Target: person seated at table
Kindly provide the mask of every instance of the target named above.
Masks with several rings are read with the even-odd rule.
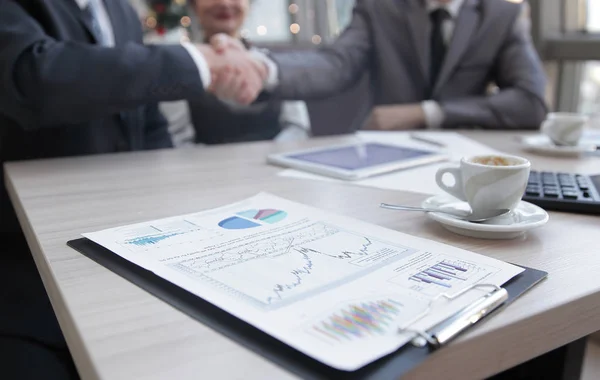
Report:
[[[190,101],[188,105],[195,134],[195,143],[214,144],[248,141],[272,140],[280,141],[306,139],[310,133],[310,120],[306,105],[303,101],[280,101],[275,99],[246,106],[241,106],[232,102],[225,102],[216,97],[222,94],[218,92],[214,94],[207,93],[201,99]],[[246,50],[253,52],[259,51],[248,40],[241,37],[241,30],[250,10],[251,0],[191,0],[190,7],[198,21],[197,27],[198,41],[205,42],[215,35],[221,33],[225,34],[240,41]],[[193,135],[180,128],[179,133]],[[180,140],[174,135],[174,140]],[[227,96],[232,94],[223,94]]]
[[[250,103],[259,93],[266,75],[263,65],[246,52],[220,57],[207,45],[146,46],[142,42],[142,30],[137,14],[126,1],[79,0],[73,1],[18,0],[0,0],[0,191],[0,351],[2,355],[0,373],[1,379],[66,379],[78,377],[51,306],[5,188],[2,164],[8,161],[168,148],[172,146],[166,123],[155,104],[160,101],[201,98],[210,84],[212,70],[217,76],[229,66],[244,76],[237,83],[232,100],[242,104]],[[212,90],[224,95],[219,86],[211,86]]]
[[[331,45],[312,51],[271,53],[265,62],[270,72],[266,88],[273,98],[312,100],[326,98],[350,88],[367,72],[370,76],[370,87],[374,107],[367,129],[396,130],[419,128],[448,128],[477,127],[493,129],[537,129],[544,119],[547,109],[544,98],[546,83],[544,70],[530,38],[527,10],[529,4],[516,0],[357,0],[350,26]],[[213,40],[215,48],[222,51],[241,48],[235,41],[220,37]],[[496,87],[496,91],[488,92],[492,82]]]

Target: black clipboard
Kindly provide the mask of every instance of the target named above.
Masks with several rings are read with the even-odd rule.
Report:
[[[399,378],[426,360],[432,351],[427,348],[420,348],[407,344],[395,352],[353,372],[346,372],[332,368],[300,352],[253,326],[222,310],[216,306],[123,258],[87,238],[80,238],[66,243],[72,248],[186,314],[289,371],[303,378],[318,379],[382,379]],[[525,267],[525,271],[513,278],[502,287],[508,291],[508,298],[497,311],[501,310],[548,276],[547,272]]]

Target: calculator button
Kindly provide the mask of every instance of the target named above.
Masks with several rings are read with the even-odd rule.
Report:
[[[591,198],[591,197],[590,193],[586,192],[585,192],[581,195],[585,198]]]
[[[563,192],[563,198],[568,199],[577,199],[579,197],[578,193],[572,192]]]
[[[537,197],[541,195],[541,192],[538,190],[529,189],[527,190],[526,191],[526,195],[531,196],[535,196]]]
[[[554,198],[558,198],[559,196],[558,192],[554,191],[544,191],[544,195],[545,197]]]
[[[584,191],[590,190],[589,189],[589,185],[585,184],[579,184],[579,188]]]

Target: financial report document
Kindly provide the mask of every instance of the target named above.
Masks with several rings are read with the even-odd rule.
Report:
[[[128,260],[185,289],[317,360],[339,370],[353,371],[398,349],[413,338],[412,334],[399,332],[398,328],[412,321],[428,309],[431,300],[444,293],[451,295],[478,283],[501,285],[522,271],[519,267],[491,258],[429,240],[416,237],[286,200],[267,193],[262,193],[248,199],[212,210],[83,234],[87,238]],[[410,327],[416,329],[427,329],[447,318],[483,295],[482,290],[472,290],[451,301],[441,299],[435,302],[429,315]]]

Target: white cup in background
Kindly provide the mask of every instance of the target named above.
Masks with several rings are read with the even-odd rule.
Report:
[[[590,120],[588,116],[582,114],[572,113],[549,113],[546,119],[542,124],[541,131],[551,139],[556,145],[571,146],[577,145],[582,136],[585,127]]]
[[[464,157],[458,166],[440,168],[436,175],[436,181],[439,187],[448,193],[461,200],[468,202],[473,212],[507,209],[514,210],[518,205],[524,194],[528,182],[531,164],[527,159],[521,157],[505,155],[488,155],[482,156]],[[455,186],[449,186],[444,183],[443,178],[445,174],[449,174],[454,178]]]

